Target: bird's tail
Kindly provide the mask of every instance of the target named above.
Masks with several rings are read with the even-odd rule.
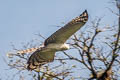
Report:
[[[40,47],[29,48],[24,50],[20,50],[13,52],[7,52],[7,56],[11,58],[12,56],[13,58],[13,55],[19,54],[32,53],[39,49],[42,49],[40,48],[44,46],[38,46]]]
[[[38,47],[29,48],[24,50],[20,50],[15,53],[21,54],[28,53],[32,53],[39,49],[42,49],[40,48],[45,46],[43,45],[42,45]]]
[[[28,53],[30,53],[37,51],[36,50],[40,48],[41,47],[37,47],[33,48],[29,48],[25,50],[20,50],[15,53],[21,54]]]

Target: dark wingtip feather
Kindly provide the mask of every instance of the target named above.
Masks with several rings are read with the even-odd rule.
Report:
[[[82,22],[86,23],[88,20],[88,13],[86,9],[79,17],[81,19],[81,23]]]
[[[88,15],[88,13],[87,8],[80,16],[85,13]]]
[[[80,22],[85,23],[88,21],[88,13],[86,9],[82,14],[74,19],[70,22],[67,24],[71,24],[82,23]]]
[[[84,12],[88,13],[87,12],[87,10],[86,8]]]

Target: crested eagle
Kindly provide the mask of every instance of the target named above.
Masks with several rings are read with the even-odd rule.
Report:
[[[18,53],[26,53],[33,52],[29,58],[27,62],[28,66],[27,64],[27,69],[30,70],[35,70],[39,68],[43,65],[47,63],[52,62],[54,59],[55,54],[57,51],[61,51],[69,49],[69,45],[64,43],[70,38],[68,37],[70,37],[82,27],[88,20],[88,14],[86,9],[82,14],[66,24],[66,25],[58,30],[45,40],[43,46],[38,48],[31,48],[26,50],[18,51]]]

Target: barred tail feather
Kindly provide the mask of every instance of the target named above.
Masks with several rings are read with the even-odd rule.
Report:
[[[18,54],[31,53],[37,51],[38,49],[42,49],[40,48],[44,46],[43,45],[38,47],[33,48],[29,48],[25,50],[20,50],[15,53],[19,53]]]
[[[36,48],[29,48],[25,50],[22,50],[16,52],[19,54],[30,53],[34,52],[38,49],[40,48],[38,47]]]
[[[7,52],[6,55],[7,57],[11,58],[15,55],[18,54],[31,53],[36,51],[41,48],[41,46],[39,47],[33,48],[29,48],[25,50],[20,50],[16,52],[17,51],[13,52]]]

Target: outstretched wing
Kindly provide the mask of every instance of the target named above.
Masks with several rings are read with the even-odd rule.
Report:
[[[59,30],[54,33],[49,37],[45,40],[44,44],[45,46],[51,43],[65,43],[67,39],[71,36],[77,31],[86,23],[88,19],[88,14],[86,9],[79,17],[77,17],[71,21],[63,27],[59,29]]]
[[[54,60],[55,51],[52,51],[45,48],[42,48],[38,50],[33,53],[30,57],[27,63],[28,64],[27,69],[30,70],[36,69],[40,66],[45,64]]]

